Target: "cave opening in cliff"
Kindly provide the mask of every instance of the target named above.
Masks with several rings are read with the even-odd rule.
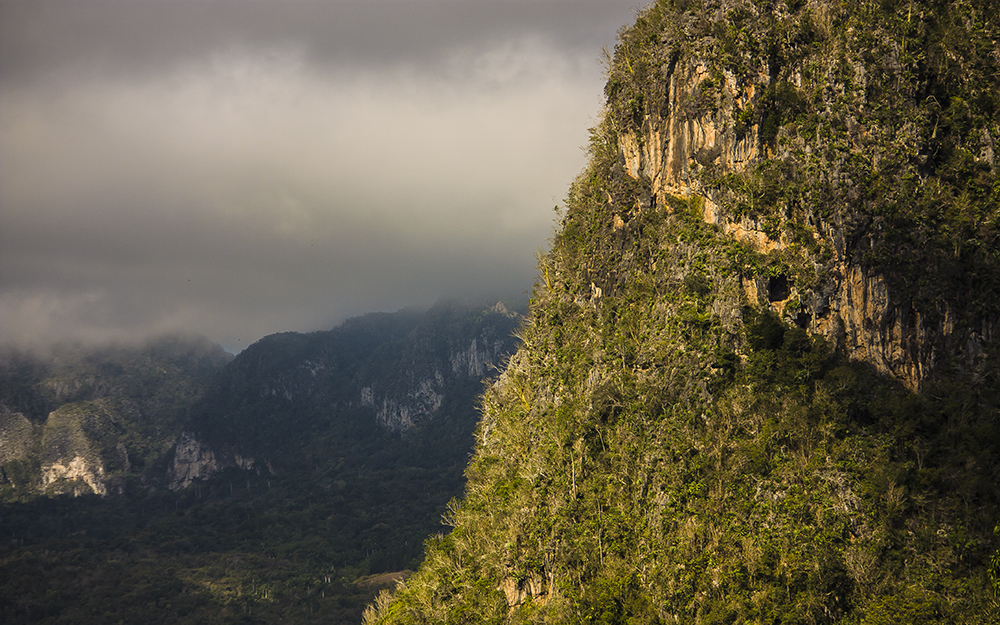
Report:
[[[787,277],[783,275],[779,275],[768,279],[768,298],[770,302],[782,301],[788,299],[790,292],[790,288]]]

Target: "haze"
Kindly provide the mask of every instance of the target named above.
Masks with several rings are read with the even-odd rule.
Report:
[[[359,313],[428,304],[441,297],[523,297],[535,277],[535,253],[552,233],[554,210],[584,163],[588,129],[598,118],[603,89],[602,46],[613,48],[617,29],[633,20],[641,3],[634,0],[342,0],[331,2],[275,1],[1,1],[0,16],[0,342],[39,346],[58,340],[122,340],[173,331],[197,332],[236,350],[271,332],[323,330]]]

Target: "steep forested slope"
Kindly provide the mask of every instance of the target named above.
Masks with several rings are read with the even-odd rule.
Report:
[[[589,164],[571,186],[562,223],[541,266],[521,347],[500,379],[486,392],[465,498],[450,508],[451,533],[429,541],[420,571],[366,613],[367,623],[496,622],[702,623],[995,623],[998,610],[994,528],[1000,518],[1000,192],[994,148],[1000,135],[1000,29],[993,4],[985,1],[660,0],[623,31],[608,68],[607,110],[592,134]]]

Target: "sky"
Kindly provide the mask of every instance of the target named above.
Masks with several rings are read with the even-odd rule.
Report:
[[[172,332],[200,333],[236,352],[271,332],[327,330],[352,315],[430,304],[441,298],[526,298],[536,272],[536,253],[546,248],[568,186],[585,164],[588,130],[598,119],[603,99],[602,47],[613,49],[619,28],[634,21],[640,0],[0,0],[0,342],[37,347],[57,341],[121,341]]]

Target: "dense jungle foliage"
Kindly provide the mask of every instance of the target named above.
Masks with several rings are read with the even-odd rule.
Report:
[[[992,147],[1000,135],[1000,26],[993,3],[977,0],[941,1],[661,0],[640,13],[634,25],[623,30],[608,69],[606,115],[592,132],[589,164],[572,185],[551,251],[542,258],[521,348],[499,380],[486,392],[465,494],[448,508],[452,532],[430,539],[419,571],[366,611],[365,623],[1000,623],[998,564],[1000,499],[1000,349],[992,335],[1000,318],[1000,189]],[[820,292],[854,265],[884,276],[892,300],[941,324],[946,309],[964,338],[984,328],[982,352],[974,367],[945,353],[915,392],[844,350],[843,344],[805,331],[812,311],[794,295]],[[742,171],[692,165],[694,195],[658,198],[650,211],[650,180],[628,176],[619,141],[624,132],[643,136],[652,108],[661,106],[670,73],[683,62],[702,63],[710,77],[688,101],[692,123],[721,104],[723,80],[767,85],[722,124],[736,133],[756,133],[762,158]],[[706,197],[731,221],[747,216],[785,246],[763,252],[705,220]],[[763,279],[783,306],[751,305],[744,285]]]
[[[462,470],[471,446],[472,403],[464,430],[468,439],[455,446],[455,424],[429,423],[406,439],[376,431],[366,442],[355,439],[351,456],[334,458],[313,456],[314,469],[261,476],[234,468],[178,492],[131,489],[120,495],[39,498],[0,506],[0,619],[5,623],[346,623],[360,623],[362,611],[384,584],[379,574],[417,568],[424,538],[440,528],[440,518],[449,498],[462,491]]]

